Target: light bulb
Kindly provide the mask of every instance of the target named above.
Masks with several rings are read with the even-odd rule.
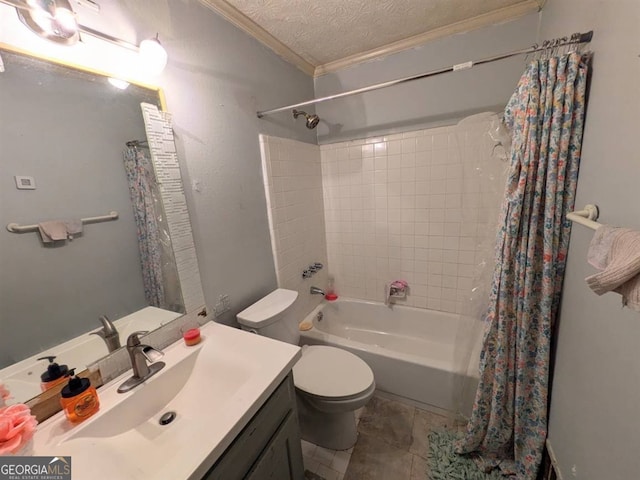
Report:
[[[115,78],[113,77],[109,77],[108,80],[110,84],[119,89],[124,90],[130,85],[129,83],[124,80]]]
[[[155,38],[147,39],[141,42],[139,49],[139,56],[142,64],[146,72],[151,75],[157,75],[161,73],[166,66],[168,57],[167,53],[160,43],[157,37]]]
[[[67,8],[61,7],[57,7],[55,13],[55,20],[59,28],[58,30],[58,34],[66,38],[73,36],[78,30],[78,26],[77,21],[73,12]]]
[[[31,13],[31,17],[37,26],[46,34],[53,34],[55,29],[54,24],[54,20],[50,13],[44,10],[37,8],[30,12]]]

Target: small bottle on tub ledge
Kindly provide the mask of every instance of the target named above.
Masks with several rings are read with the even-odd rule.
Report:
[[[334,289],[334,277],[329,275],[327,291],[324,298],[328,301],[333,301],[337,300],[338,296],[335,292]]]

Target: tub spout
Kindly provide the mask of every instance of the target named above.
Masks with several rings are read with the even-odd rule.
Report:
[[[324,296],[325,294],[325,292],[321,289],[317,287],[313,286],[311,286],[310,289],[310,294],[315,295],[320,295]]]

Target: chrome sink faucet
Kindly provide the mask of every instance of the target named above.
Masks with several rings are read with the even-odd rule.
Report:
[[[137,331],[128,336],[126,347],[130,357],[133,371],[133,376],[124,382],[118,389],[118,393],[124,393],[134,388],[148,379],[158,372],[165,366],[165,362],[156,362],[164,353],[140,342],[139,336],[147,334],[149,331]],[[152,363],[149,366],[147,360]]]
[[[91,334],[100,336],[105,342],[107,346],[109,353],[113,352],[121,347],[119,336],[119,334],[114,324],[110,321],[106,315],[99,316],[99,320],[102,324],[102,328],[96,332],[92,332]]]

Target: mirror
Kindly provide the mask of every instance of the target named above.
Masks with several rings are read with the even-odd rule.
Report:
[[[106,355],[109,351],[103,338],[88,333],[101,330],[100,316],[105,315],[114,322],[122,338],[136,330],[151,330],[181,315],[184,309],[178,277],[159,195],[147,200],[155,205],[161,235],[157,247],[163,247],[161,259],[166,296],[161,309],[150,309],[143,281],[138,229],[134,217],[129,184],[122,153],[128,148],[130,155],[150,156],[144,150],[145,131],[140,102],[151,103],[163,109],[161,91],[132,84],[124,90],[116,88],[103,76],[39,59],[1,47],[0,52],[5,69],[0,74],[0,224],[0,378],[7,383],[16,401],[25,401],[40,390],[40,375],[47,370],[47,360],[35,361],[39,356],[56,355],[70,368],[84,369],[86,365]],[[59,235],[59,228],[66,228],[61,240],[47,242],[38,230],[12,234],[6,227],[10,223],[27,226],[47,221],[57,221],[47,225],[44,234]],[[82,223],[80,219],[107,216],[116,211],[117,217]],[[127,147],[129,141],[138,141],[137,147]],[[74,229],[82,229],[81,233],[66,235]],[[30,368],[22,369],[26,359],[30,362]],[[13,383],[6,379],[14,374]]]

